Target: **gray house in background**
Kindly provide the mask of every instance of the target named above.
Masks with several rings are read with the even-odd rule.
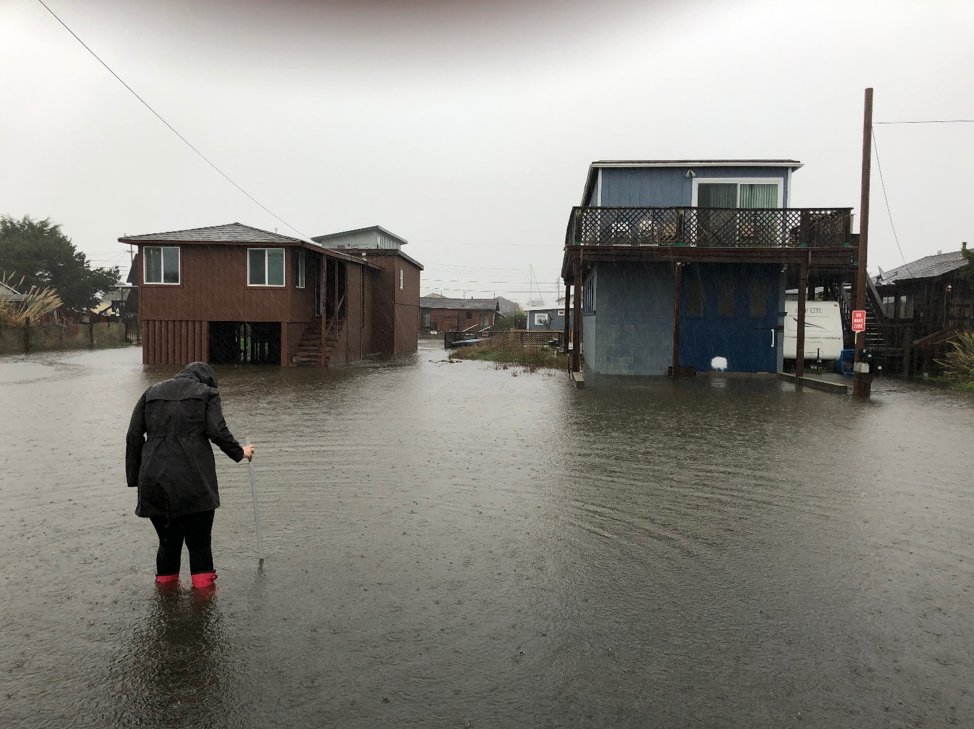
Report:
[[[363,250],[374,249],[400,250],[408,241],[379,226],[368,227],[313,237],[312,240],[325,248],[338,250],[355,249]]]
[[[566,307],[563,299],[559,299],[556,307],[530,309],[525,312],[527,321],[526,325],[528,330],[549,330],[555,332],[564,332],[566,313],[569,318],[569,327],[571,327],[574,319],[570,304]]]
[[[10,286],[4,283],[0,282],[0,301],[17,303],[23,301],[25,297]]]

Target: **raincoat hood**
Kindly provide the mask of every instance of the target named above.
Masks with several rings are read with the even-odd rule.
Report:
[[[218,387],[215,372],[211,366],[204,362],[193,362],[185,367],[180,373],[176,375],[176,378],[183,378],[194,379],[209,387],[216,389]]]

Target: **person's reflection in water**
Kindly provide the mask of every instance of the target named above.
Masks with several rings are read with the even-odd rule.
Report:
[[[132,643],[121,667],[121,701],[117,711],[123,718],[122,725],[180,727],[226,727],[238,724],[232,716],[239,707],[227,694],[230,682],[226,672],[230,670],[226,654],[226,642],[221,630],[221,616],[218,600],[211,595],[178,590],[159,590],[144,620],[135,627]]]

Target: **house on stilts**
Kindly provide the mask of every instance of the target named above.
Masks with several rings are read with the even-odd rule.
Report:
[[[676,375],[710,371],[773,373],[782,370],[786,288],[799,290],[797,370],[803,369],[805,301],[817,290],[837,300],[856,274],[858,253],[852,233],[852,208],[791,208],[791,175],[803,165],[796,160],[752,160],[600,161],[590,165],[580,205],[569,216],[561,272],[575,319],[565,318],[566,350],[571,326],[574,370],[609,375]]]
[[[418,334],[416,324],[422,265],[390,249],[359,250],[351,247],[341,250],[234,223],[202,228],[121,237],[118,241],[138,247],[134,274],[139,288],[139,316],[143,332],[143,363],[182,365],[196,360],[219,364],[245,363],[290,366],[327,366],[360,360],[372,354],[389,354],[416,350]]]

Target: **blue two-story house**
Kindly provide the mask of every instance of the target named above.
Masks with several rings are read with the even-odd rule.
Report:
[[[575,368],[601,374],[661,375],[708,371],[771,373],[781,371],[785,288],[799,288],[804,298],[809,275],[820,285],[839,285],[854,273],[857,252],[851,245],[851,209],[790,209],[791,175],[803,165],[795,160],[605,161],[590,165],[580,206],[573,209],[567,229],[562,271],[567,291],[575,287],[581,316],[574,321]]]

